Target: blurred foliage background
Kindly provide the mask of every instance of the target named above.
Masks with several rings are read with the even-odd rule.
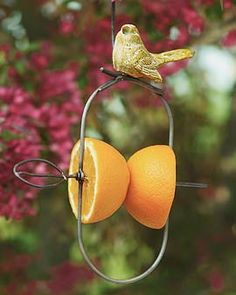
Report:
[[[68,204],[66,184],[54,189],[40,191],[30,188],[16,180],[12,174],[12,167],[17,161],[32,157],[46,157],[67,170],[70,151],[78,137],[81,112],[89,93],[108,78],[99,72],[100,65],[111,69],[110,0],[104,0],[2,0],[0,6],[0,202],[0,295],[78,295],[122,294],[151,295],[187,294],[208,295],[213,294],[236,295],[236,204],[235,200],[236,154],[236,99],[235,95],[236,79],[236,1],[225,0],[223,12],[218,0],[165,0],[161,1],[141,0],[129,0],[117,1],[117,30],[123,23],[132,22],[139,27],[148,49],[154,52],[188,46],[196,49],[196,55],[187,67],[183,62],[166,66],[160,70],[166,81],[166,97],[170,102],[175,122],[175,135],[174,148],[177,158],[177,177],[179,181],[208,182],[208,189],[202,190],[178,188],[170,218],[170,234],[166,253],[158,270],[139,283],[123,287],[107,283],[98,278],[88,269],[81,256],[76,238],[76,222]],[[118,148],[127,158],[139,148],[153,144],[166,144],[168,136],[167,119],[158,99],[145,90],[124,84],[109,92],[103,93],[92,108],[87,125],[87,135],[102,139]],[[146,268],[153,260],[160,246],[162,231],[148,229],[138,224],[121,208],[115,215],[101,223],[85,226],[85,240],[89,254],[105,273],[115,277],[124,278],[137,274]],[[37,167],[38,171],[43,171],[44,167]]]

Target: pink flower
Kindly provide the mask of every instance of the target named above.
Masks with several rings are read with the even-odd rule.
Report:
[[[178,32],[176,37],[173,41],[173,46],[174,48],[178,48],[185,47],[188,42],[189,42],[190,38],[189,33],[186,27],[187,26],[179,26],[177,29]]]
[[[223,39],[222,42],[223,46],[228,47],[232,47],[236,45],[236,30],[232,30],[230,31],[229,31]]]
[[[41,70],[48,67],[49,62],[49,58],[45,55],[44,55],[41,53],[34,53],[33,55],[32,53],[31,60],[32,64],[36,69]]]
[[[28,215],[34,215],[35,211],[32,207],[32,201],[36,194],[36,190],[29,194],[24,195],[24,192],[28,187],[16,179],[12,172],[13,165],[24,158],[34,157],[38,157],[41,148],[39,135],[31,121],[35,116],[35,108],[32,104],[32,97],[22,89],[15,87],[0,87],[0,96],[4,104],[0,111],[1,116],[3,119],[0,128],[1,136],[6,136],[1,139],[2,143],[5,148],[1,152],[0,167],[0,186],[2,187],[2,191],[0,195],[0,215],[15,219],[20,219]],[[20,192],[23,193],[24,197],[20,197]],[[18,191],[19,194],[15,193]]]
[[[41,46],[39,50],[40,51],[35,52],[31,55],[30,64],[30,65],[33,69],[34,70],[39,70],[41,71],[45,69],[49,66],[50,62],[52,59],[51,48],[51,44],[48,42],[44,41]]]
[[[10,102],[11,98],[12,99],[15,92],[16,91],[18,90],[14,88],[12,87],[13,88],[5,87],[0,87],[0,96],[1,100],[3,100],[5,102]]]
[[[208,274],[208,280],[211,287],[215,292],[220,292],[224,289],[225,281],[224,277],[221,271],[217,269],[215,270],[214,270]]]
[[[231,9],[229,8],[233,7],[233,0],[225,0],[223,1],[224,3],[224,9]]]
[[[6,43],[4,44],[0,44],[0,52],[4,52],[6,55],[7,56],[11,49],[11,45]]]
[[[202,17],[196,13],[197,12],[190,7],[184,7],[182,10],[182,16],[184,20],[189,26],[190,30],[195,33],[195,32],[198,33],[202,32],[204,28],[204,22]]]
[[[59,70],[55,71],[47,72],[42,75],[41,82],[40,91],[39,89],[40,94],[43,99],[48,99],[57,96],[72,92],[77,89],[77,86],[75,81],[76,75],[76,74],[73,70],[69,69],[65,70]]]
[[[87,77],[88,81],[88,87],[86,88],[88,95],[96,88],[103,83],[108,80],[108,77],[100,72],[99,70],[101,66],[105,67],[110,68],[112,52],[112,46],[110,32],[110,18],[107,18],[99,20],[96,19],[94,23],[87,27],[83,33],[83,37],[85,40],[85,48],[87,55],[89,68]],[[116,25],[118,29],[122,24],[132,22],[129,18],[125,16],[116,16]],[[118,88],[122,86],[122,84],[118,84]]]
[[[164,76],[164,77],[178,72],[178,71],[182,69],[187,65],[188,61],[184,60],[180,61],[171,63],[169,63],[165,65],[159,69],[160,74]]]
[[[197,4],[202,4],[203,5],[210,6],[214,4],[215,2],[215,0],[197,0],[197,2],[196,0]]]
[[[2,274],[3,271],[5,273],[10,272],[14,272],[16,273],[24,269],[31,263],[32,259],[32,257],[28,255],[24,254],[20,255],[21,254],[15,255],[11,252],[6,254],[8,255],[7,256],[5,262],[1,263],[0,269]]]
[[[68,262],[65,262],[60,265],[56,267],[52,270],[52,279],[48,282],[48,286],[52,293],[54,294],[58,294],[58,295],[72,292],[77,283],[93,279],[94,276],[92,272],[86,267],[82,266],[78,266],[72,263]]]
[[[155,24],[157,29],[166,35],[169,31],[170,27],[174,26],[187,27],[189,34],[194,33],[199,33],[203,31],[204,27],[204,23],[203,19],[195,10],[192,6],[189,1],[185,0],[174,0],[162,2],[160,1],[148,1],[142,0],[142,5],[145,10],[150,13],[157,19]],[[176,24],[176,19],[178,19],[178,24]]]
[[[64,35],[68,35],[72,33],[73,33],[74,29],[75,31],[75,26],[73,17],[68,18],[67,16],[67,18],[63,18],[60,22],[59,26],[59,30],[60,34]]]
[[[8,77],[13,80],[18,81],[20,77],[20,76],[17,71],[14,67],[9,67],[8,70]]]

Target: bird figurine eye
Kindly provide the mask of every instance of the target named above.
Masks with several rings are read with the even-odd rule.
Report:
[[[125,25],[122,27],[122,32],[124,35],[130,33],[131,31],[129,26]]]

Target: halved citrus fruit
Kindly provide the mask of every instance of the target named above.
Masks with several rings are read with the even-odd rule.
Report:
[[[136,152],[128,161],[128,166],[130,170],[130,183],[127,195],[124,204],[129,213],[138,221],[142,224],[148,227],[158,229],[163,227],[167,220],[172,204],[174,198],[176,183],[176,161],[174,152],[169,146],[163,145],[156,145],[154,146],[150,146]]]
[[[102,141],[90,138],[85,138],[85,149],[83,165],[83,170],[85,177],[83,184],[82,207],[82,223],[92,223],[100,221],[112,215],[122,204],[126,196],[127,191],[130,178],[128,167],[125,158],[112,146]],[[79,184],[76,179],[70,178],[68,181],[68,185],[69,199],[72,210],[76,217],[78,216],[78,192]],[[69,174],[72,174],[78,172],[80,141],[78,141],[74,146],[71,155]]]

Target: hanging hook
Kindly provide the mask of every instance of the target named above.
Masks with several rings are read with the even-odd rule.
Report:
[[[220,3],[222,11],[224,10],[224,0],[220,0]]]
[[[114,47],[115,39],[115,22],[116,6],[116,0],[111,0],[111,31],[112,43],[112,47]]]

